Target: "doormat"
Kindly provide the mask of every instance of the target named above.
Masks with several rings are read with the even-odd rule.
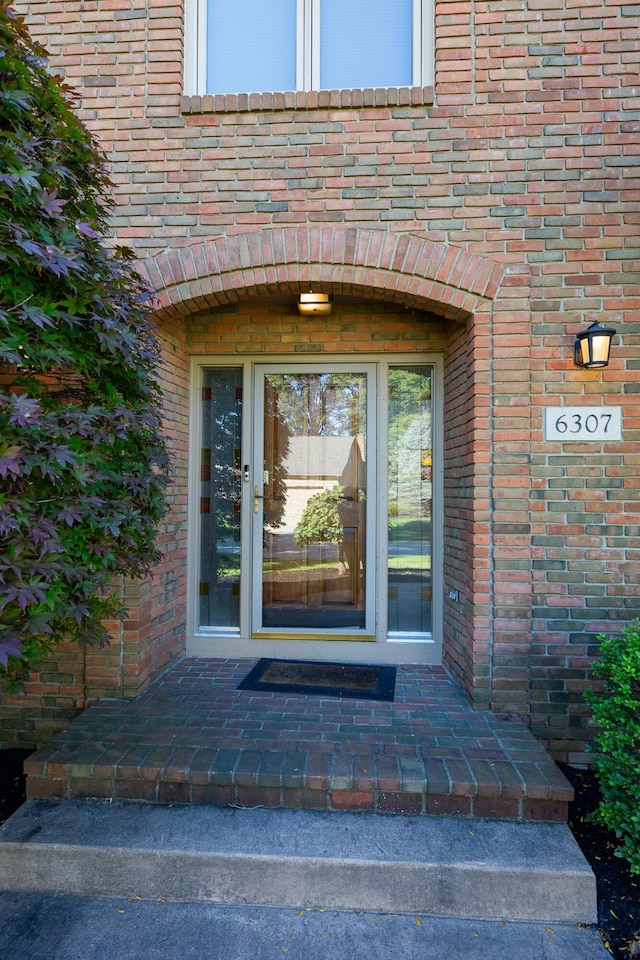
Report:
[[[396,668],[392,666],[365,665],[342,663],[330,663],[262,658],[241,682],[237,689],[243,690],[285,693],[385,701],[394,701]]]

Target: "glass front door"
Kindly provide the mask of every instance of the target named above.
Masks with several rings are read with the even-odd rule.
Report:
[[[254,609],[257,631],[327,631],[362,635],[368,628],[367,594],[369,577],[367,547],[369,466],[368,451],[369,396],[371,371],[280,368],[258,368],[256,395],[261,400],[254,480],[254,583],[256,591]]]

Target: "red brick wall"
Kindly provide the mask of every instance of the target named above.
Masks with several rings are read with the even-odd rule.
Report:
[[[582,696],[598,630],[612,631],[638,613],[637,492],[640,454],[638,328],[638,158],[640,151],[637,85],[639,53],[637,8],[612,1],[534,0],[507,3],[436,1],[436,84],[431,90],[326,92],[274,97],[182,98],[182,4],[151,0],[87,0],[63,3],[43,0],[20,6],[53,54],[53,64],[80,93],[82,115],[101,138],[111,160],[116,190],[115,231],[144,258],[168,249],[205,257],[202,240],[301,224],[364,228],[433,241],[501,263],[508,271],[492,306],[476,298],[466,327],[447,320],[448,530],[461,533],[446,556],[446,587],[460,589],[461,603],[446,602],[446,661],[480,704],[528,716],[534,730],[561,755],[579,759],[588,733]],[[127,664],[127,691],[146,680],[181,648],[181,619],[161,624],[166,597],[183,595],[180,520],[162,533],[172,549],[164,571],[143,591],[139,643]],[[544,441],[542,429],[544,406],[561,403],[618,404],[624,411],[623,443],[572,447]],[[612,363],[606,371],[590,373],[574,368],[570,352],[575,332],[596,318],[618,327]],[[178,326],[191,313],[214,303],[221,283],[207,277],[189,261],[198,278],[187,305],[178,305],[183,289],[170,282],[163,314]],[[186,441],[181,398],[169,416],[182,471]],[[391,287],[381,290],[363,267],[355,280],[362,298],[395,296]],[[179,335],[173,344],[179,391],[186,390],[184,359]],[[438,296],[450,296],[458,281],[454,275],[438,286]],[[264,295],[278,285],[265,271]],[[177,481],[174,508],[184,517]],[[336,262],[322,277],[330,287]]]
[[[167,498],[167,510],[159,531],[158,543],[164,558],[147,582],[123,582],[122,588],[129,615],[123,624],[112,624],[112,644],[104,650],[90,649],[86,651],[86,699],[132,697],[142,691],[150,682],[185,653],[185,631],[187,496],[188,422],[189,398],[189,361],[186,350],[184,321],[167,321],[160,330],[165,361],[160,371],[160,383],[163,393],[164,416],[163,425],[172,459],[171,482]]]
[[[463,686],[472,692],[474,703],[486,709],[491,705],[490,671],[491,653],[489,644],[491,616],[489,596],[490,560],[488,545],[489,525],[489,426],[487,337],[486,330],[474,329],[478,336],[469,336],[465,326],[451,325],[445,361],[444,457],[444,504],[445,526],[444,575],[444,662]],[[448,596],[451,590],[458,590],[458,601]]]

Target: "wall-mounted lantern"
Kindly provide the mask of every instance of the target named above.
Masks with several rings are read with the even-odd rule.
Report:
[[[574,361],[576,365],[588,368],[599,368],[608,366],[611,341],[617,330],[609,327],[603,327],[596,321],[578,335],[574,345]]]
[[[332,309],[330,294],[309,292],[300,294],[298,304],[298,310],[301,315],[331,315]]]

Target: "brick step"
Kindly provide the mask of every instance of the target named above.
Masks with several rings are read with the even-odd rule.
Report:
[[[30,800],[0,830],[0,890],[95,896],[122,896],[124,890],[145,899],[300,907],[319,906],[333,909],[540,922],[591,923],[596,920],[596,881],[566,824],[514,823],[478,819],[394,816],[301,810],[234,809],[209,806],[141,804],[122,802]]]
[[[98,752],[89,763],[89,748],[82,753],[67,744],[63,750],[44,748],[25,762],[28,797],[45,798],[130,800],[279,808],[495,818],[499,819],[566,822],[568,802],[574,797],[572,788],[554,763],[513,765],[504,761],[477,761],[471,766],[452,759],[275,752],[271,751],[202,750],[192,763],[184,764],[184,751],[154,750],[150,755],[136,764],[131,753],[115,758]]]
[[[441,667],[406,665],[398,667],[393,703],[248,691],[238,688],[254,661],[185,659],[133,701],[99,700],[27,760],[27,796],[234,805],[431,815],[476,816],[501,819],[565,821],[573,790],[544,748],[517,717],[472,710],[461,691]]]

